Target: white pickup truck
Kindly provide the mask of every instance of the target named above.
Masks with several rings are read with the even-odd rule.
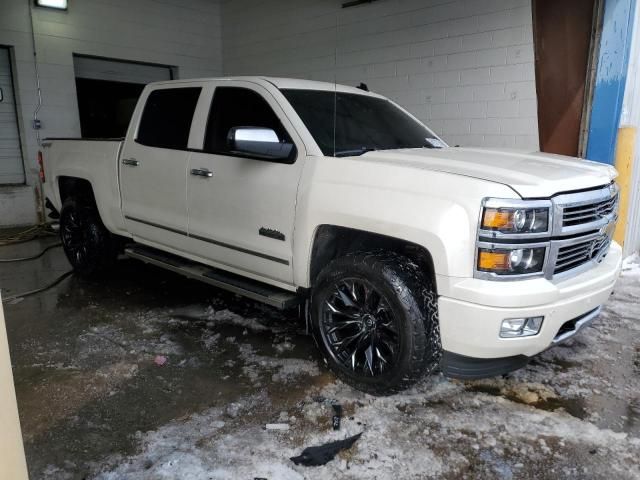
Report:
[[[124,140],[46,139],[42,174],[48,206],[60,216],[60,230],[65,252],[78,273],[90,275],[109,267],[121,253],[285,309],[299,304],[328,366],[343,380],[364,391],[381,394],[402,390],[438,365],[446,375],[463,379],[499,375],[525,365],[529,358],[575,334],[595,317],[611,293],[621,267],[621,247],[611,240],[619,203],[614,168],[589,161],[539,153],[449,147],[422,123],[390,100],[363,89],[318,82],[278,78],[244,77],[175,81],[151,84],[143,90]]]

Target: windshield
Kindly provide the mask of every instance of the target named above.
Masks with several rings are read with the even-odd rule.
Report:
[[[371,96],[349,93],[318,90],[283,89],[282,92],[298,114],[324,154],[328,156],[340,156],[359,155],[372,150],[379,150],[405,148],[438,148],[447,146],[438,139],[423,125],[412,118],[388,100]],[[335,139],[334,143],[334,105],[336,110]]]

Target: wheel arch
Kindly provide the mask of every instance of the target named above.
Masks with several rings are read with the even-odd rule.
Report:
[[[377,249],[390,250],[404,255],[417,264],[426,274],[436,292],[437,288],[435,270],[433,259],[431,252],[421,245],[402,239],[377,233],[346,227],[328,224],[324,224],[317,227],[313,240],[309,268],[309,285],[313,287],[322,268],[336,258],[352,253]]]
[[[93,189],[93,187],[90,181],[84,178],[68,176],[59,176],[57,179],[61,206],[67,198],[73,197],[78,198],[84,201],[90,201],[94,205],[96,205],[95,195]]]

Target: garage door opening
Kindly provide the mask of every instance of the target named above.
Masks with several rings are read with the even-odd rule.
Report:
[[[115,138],[124,136],[138,98],[146,84],[153,82],[171,80],[175,77],[173,67],[168,66],[136,63],[116,60],[74,55],[74,65],[81,132],[82,138]]]

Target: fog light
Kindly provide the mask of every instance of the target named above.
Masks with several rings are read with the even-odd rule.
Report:
[[[531,336],[538,334],[540,330],[544,317],[540,316],[536,317],[518,318],[507,319],[503,320],[500,331],[500,338],[513,338]]]

